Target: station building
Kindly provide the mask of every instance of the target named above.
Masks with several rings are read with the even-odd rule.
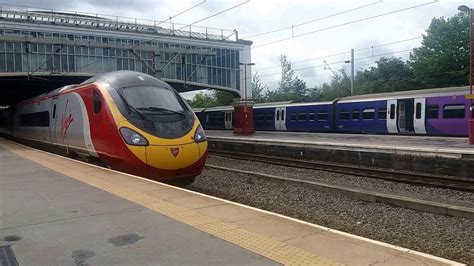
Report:
[[[0,105],[10,104],[65,85],[77,83],[97,74],[117,70],[131,70],[140,71],[157,77],[169,83],[180,92],[211,88],[230,91],[238,97],[245,88],[250,88],[250,72],[250,66],[241,65],[251,61],[250,48],[252,43],[238,38],[238,31],[172,23],[105,15],[97,15],[66,11],[49,10],[3,5],[0,10],[0,97]]]

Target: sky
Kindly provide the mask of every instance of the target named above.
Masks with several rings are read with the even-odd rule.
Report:
[[[382,57],[399,57],[406,61],[409,57],[409,50],[419,46],[433,17],[450,17],[456,14],[458,5],[474,6],[474,1],[466,0],[442,0],[438,1],[426,0],[357,0],[353,1],[341,0],[251,0],[240,6],[197,24],[203,26],[228,29],[236,29],[239,33],[239,37],[253,42],[252,54],[253,72],[257,71],[263,83],[272,89],[276,87],[280,78],[279,55],[285,54],[291,62],[297,76],[304,80],[310,88],[329,81],[333,74],[330,69],[337,72],[340,68],[350,69],[350,65],[343,62],[350,59],[350,49],[355,49],[355,69],[359,70],[369,67]],[[105,0],[98,1],[86,0],[67,1],[61,0],[16,0],[14,1],[0,1],[2,5],[9,4],[103,14],[111,14],[119,16],[140,18],[160,21],[168,18],[202,2],[203,0]],[[247,1],[245,0],[208,0],[202,4],[179,16],[173,18],[173,22],[187,24],[194,22],[223,10]],[[257,35],[284,28],[288,29],[269,34]],[[329,66],[324,68],[324,60]]]

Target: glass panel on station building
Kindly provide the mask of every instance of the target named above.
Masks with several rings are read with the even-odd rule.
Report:
[[[161,40],[156,37],[147,37],[158,39],[148,41],[131,35],[127,38],[122,37],[119,39],[113,36],[107,36],[105,32],[101,34],[82,34],[78,32],[53,32],[37,28],[24,30],[10,29],[0,29],[0,36],[20,38],[17,42],[11,41],[0,41],[0,72],[57,72],[100,73],[118,70],[135,70],[154,75],[153,66],[160,70],[157,75],[162,78],[182,80],[231,88],[240,90],[241,70],[239,64],[239,48],[232,48],[226,43],[220,48],[209,47],[203,42],[198,45],[186,45],[174,43],[168,40]],[[135,46],[135,54],[129,51],[131,46]],[[21,40],[27,38],[28,44]],[[117,34],[111,31],[110,35]],[[76,31],[76,27],[70,30]]]

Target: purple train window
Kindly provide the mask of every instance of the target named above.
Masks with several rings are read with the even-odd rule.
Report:
[[[350,116],[350,113],[347,111],[341,111],[339,114],[339,119],[342,120],[349,120]]]
[[[371,120],[375,119],[375,109],[364,109],[363,112],[363,119],[366,120]]]
[[[395,109],[395,104],[391,104],[390,107],[390,119],[395,119],[395,112],[396,114]]]
[[[318,113],[317,116],[317,120],[320,121],[327,121],[328,119],[328,113],[326,112],[320,112],[322,113]]]
[[[426,108],[425,115],[426,119],[438,119],[439,115],[439,109],[438,105],[427,105]]]
[[[445,105],[443,108],[443,118],[465,118],[465,105],[463,104],[458,104],[456,105]]]
[[[417,103],[416,106],[416,119],[420,119],[421,117],[421,111],[422,107],[421,103]]]
[[[307,119],[307,113],[299,113],[298,116],[298,120],[301,121],[306,121]]]
[[[386,120],[387,116],[387,110],[386,108],[382,108],[378,110],[378,119],[381,120]]]
[[[352,115],[352,119],[355,120],[359,120],[360,118],[360,111],[358,110],[353,110]]]

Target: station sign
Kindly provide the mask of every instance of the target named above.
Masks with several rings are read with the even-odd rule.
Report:
[[[474,94],[469,94],[465,95],[466,100],[467,99],[472,99],[470,100],[474,99]]]

